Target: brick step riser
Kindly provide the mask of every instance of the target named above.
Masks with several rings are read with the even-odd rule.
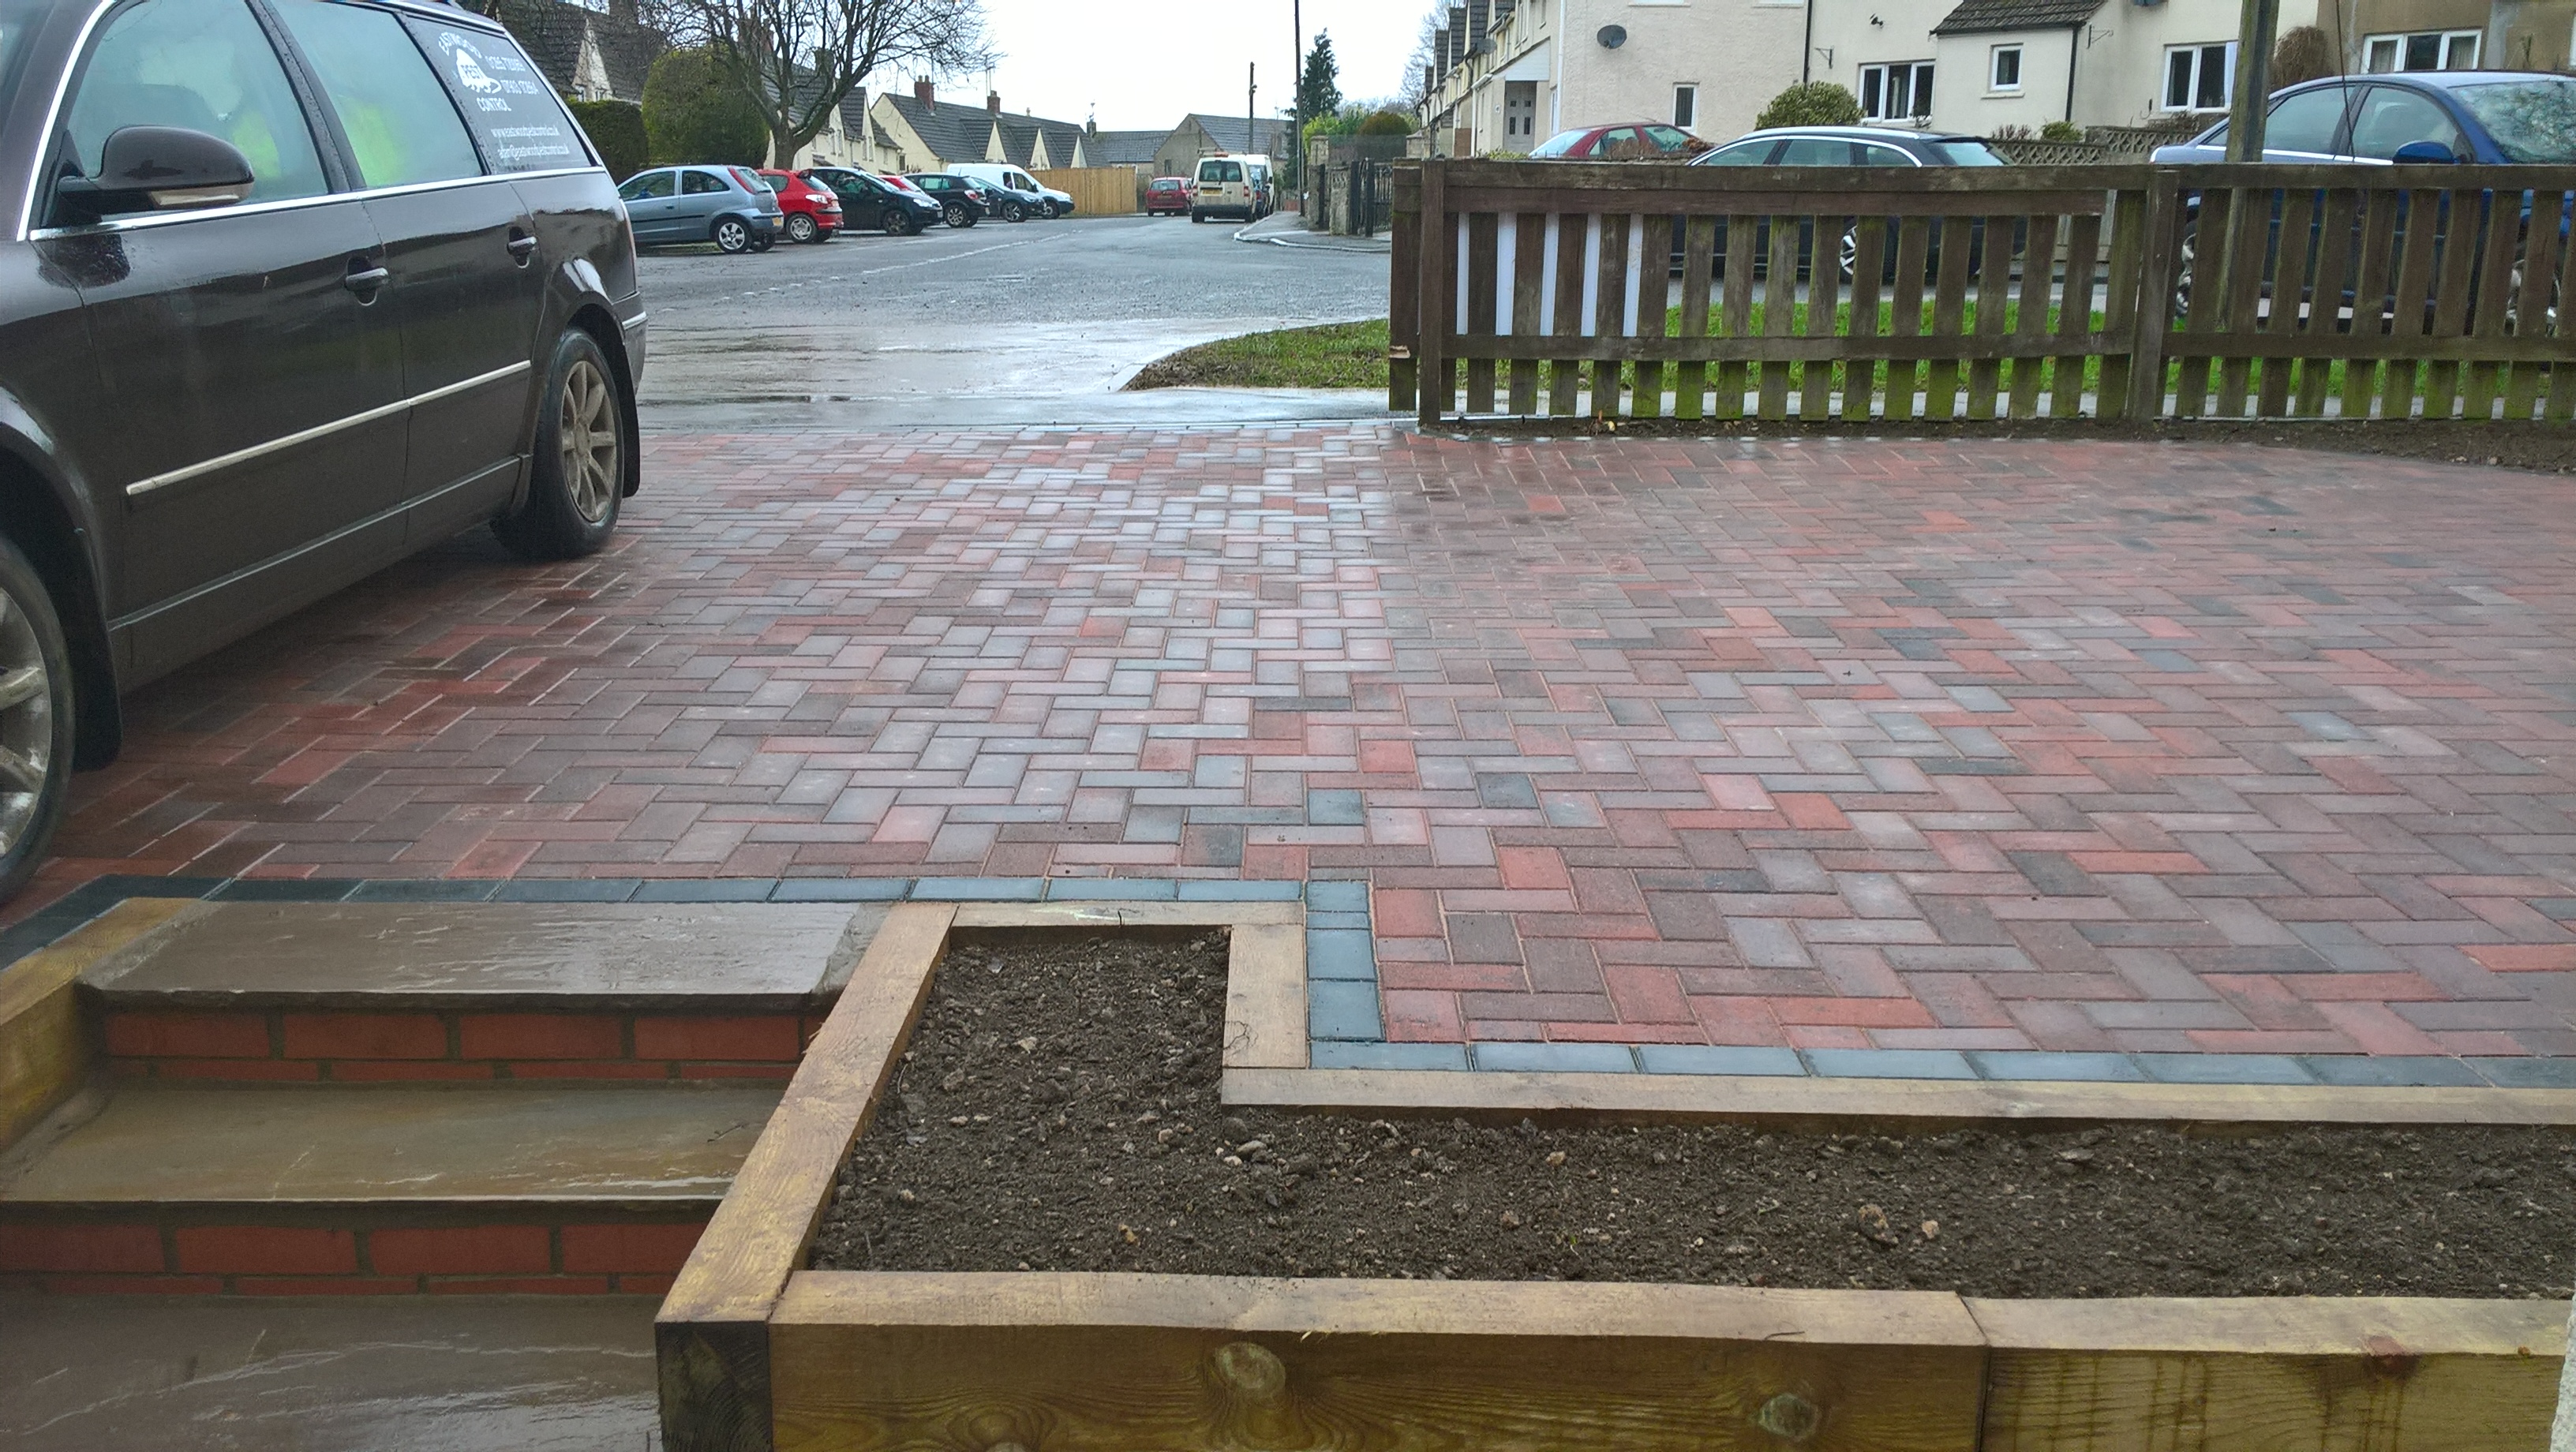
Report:
[[[290,1211],[204,1208],[158,1212],[0,1212],[0,1290],[171,1295],[664,1294],[703,1229],[713,1205],[680,1214],[616,1216],[596,1210],[500,1206],[406,1208],[311,1206]]]
[[[349,1011],[278,1008],[237,1010],[111,1008],[101,1015],[106,1068],[119,1077],[198,1081],[380,1083],[390,1082],[595,1079],[646,1080],[787,1079],[821,1020],[817,1014],[690,1015],[626,1011]]]

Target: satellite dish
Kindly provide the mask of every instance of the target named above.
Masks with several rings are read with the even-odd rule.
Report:
[[[1605,48],[1616,49],[1623,45],[1628,37],[1627,32],[1623,26],[1614,24],[1605,26],[1597,33],[1598,43]]]

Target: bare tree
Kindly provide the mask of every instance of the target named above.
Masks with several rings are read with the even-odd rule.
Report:
[[[1397,94],[1402,108],[1418,110],[1426,97],[1425,72],[1437,60],[1434,45],[1436,34],[1447,24],[1448,6],[1445,0],[1440,0],[1425,15],[1418,28],[1417,43],[1408,59],[1405,74]]]
[[[980,0],[668,0],[653,7],[678,44],[705,46],[721,69],[759,108],[770,131],[772,164],[785,166],[828,125],[843,100],[873,72],[907,70],[944,76],[989,69],[999,57],[988,41]]]

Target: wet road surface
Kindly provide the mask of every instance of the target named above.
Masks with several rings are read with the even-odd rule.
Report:
[[[649,253],[641,266],[653,342],[641,394],[648,428],[691,431],[771,422],[852,426],[905,423],[990,424],[1149,421],[1170,410],[1240,409],[1243,418],[1345,416],[1363,401],[1340,395],[1119,396],[1115,391],[1146,364],[1178,348],[1246,331],[1380,316],[1385,306],[1387,257],[1236,242],[1236,227],[1176,219],[1110,218],[939,229],[904,239],[862,233],[811,247],[782,243],[769,254],[723,257],[709,248]]]

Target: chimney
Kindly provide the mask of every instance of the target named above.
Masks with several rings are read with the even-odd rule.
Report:
[[[608,13],[612,19],[629,25],[639,24],[640,20],[638,0],[609,0]]]
[[[1450,67],[1449,31],[1444,27],[1435,32],[1433,43],[1435,76],[1445,76]]]
[[[1002,102],[997,92],[988,91],[986,102],[986,107],[989,114],[998,118],[1002,113]]]
[[[914,84],[914,93],[918,102],[926,107],[936,105],[934,83],[929,77],[917,78]]]

